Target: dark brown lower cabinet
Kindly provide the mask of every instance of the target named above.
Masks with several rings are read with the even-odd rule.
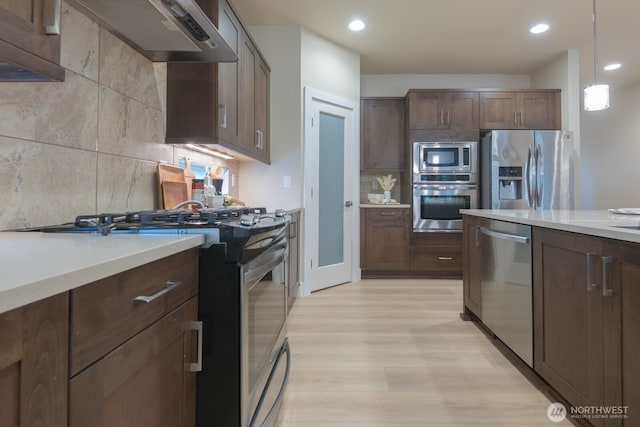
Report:
[[[0,314],[0,409],[0,424],[4,427],[65,427],[67,423],[68,353],[68,294],[64,293],[5,313]]]
[[[463,300],[465,312],[470,311],[481,319],[482,305],[481,278],[481,249],[478,242],[478,235],[479,221],[477,217],[469,216],[464,216],[463,251]]]
[[[70,344],[69,427],[131,426],[142,427],[195,427],[195,408],[196,374],[192,365],[198,360],[197,330],[198,249],[194,248],[85,285],[71,291],[70,318],[71,339]]]
[[[638,361],[640,357],[640,245],[636,244],[607,240],[604,246],[603,254],[611,258],[606,258],[608,281],[613,292],[611,303],[605,306],[605,327],[611,330],[604,343],[606,366],[611,367],[605,371],[605,394],[626,408],[627,418],[622,418],[619,423],[611,422],[605,425],[632,427],[640,425],[640,365]]]
[[[604,390],[603,335],[603,293],[590,284],[599,282],[602,275],[598,261],[600,252],[600,239],[592,237],[555,231],[535,229],[533,234],[534,286],[534,367],[544,379],[573,406],[602,405],[605,401]]]
[[[363,208],[361,212],[361,266],[363,273],[369,271],[379,272],[390,271],[401,271],[409,269],[409,209],[397,208]]]
[[[413,273],[417,275],[428,275],[429,277],[458,278],[462,277],[462,247],[463,233],[435,232],[411,233],[410,244],[410,268]]]
[[[407,208],[361,208],[361,232],[360,241],[361,267],[363,276],[367,277],[384,276],[395,276],[443,278],[460,278],[462,274],[462,233],[440,233],[436,232],[422,233],[413,233],[411,227],[411,210]]]
[[[195,372],[189,372],[188,365],[195,360],[193,335],[189,325],[197,316],[197,296],[161,319],[71,379],[69,387],[69,427],[104,426],[168,427],[195,426]]]
[[[637,380],[640,376],[640,367],[637,362],[640,346],[640,245],[577,234],[544,229],[534,229],[534,368],[574,409],[610,411],[614,408],[627,417],[588,415],[583,418],[595,426],[640,426],[640,387]]]

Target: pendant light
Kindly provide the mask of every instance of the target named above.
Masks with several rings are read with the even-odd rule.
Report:
[[[594,83],[584,89],[584,110],[589,111],[596,111],[605,109],[610,107],[609,94],[609,86],[605,84],[599,84],[597,77],[597,33],[596,10],[596,0],[593,0],[593,32],[594,54],[593,56],[594,60]]]

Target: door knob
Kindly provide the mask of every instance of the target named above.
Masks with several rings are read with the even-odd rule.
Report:
[[[350,201],[346,201],[344,205],[346,207],[350,207],[354,204]]]

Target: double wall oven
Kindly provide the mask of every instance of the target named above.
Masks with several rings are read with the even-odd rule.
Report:
[[[472,209],[477,207],[478,199],[478,141],[451,141],[447,142],[414,142],[412,152],[413,232],[462,232],[462,216],[459,209]]]

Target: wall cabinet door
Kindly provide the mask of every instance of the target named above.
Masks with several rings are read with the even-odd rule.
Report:
[[[196,362],[192,339],[191,322],[197,320],[197,296],[167,315],[71,379],[69,387],[69,427],[81,427],[93,425],[110,426],[122,426],[133,425],[143,427],[172,426],[195,426],[195,372],[190,371],[189,365]]]
[[[409,266],[409,209],[397,208],[362,208],[361,213],[361,268],[365,270],[380,271],[408,270]]]
[[[242,64],[240,76],[241,86],[240,90],[241,98],[240,132],[239,147],[249,153],[256,154],[255,135],[255,128],[256,124],[255,115],[255,109],[256,95],[255,90],[256,66],[258,59],[257,53],[253,45],[248,37],[243,36],[241,43],[240,54],[240,60]]]
[[[256,148],[256,156],[265,163],[270,164],[270,69],[268,65],[260,55],[256,64],[255,81],[255,119],[254,144]]]
[[[241,131],[239,145],[255,158],[268,164],[270,160],[269,139],[269,95],[270,73],[269,67],[259,53],[248,35],[244,33],[241,50],[242,71],[241,76]]]
[[[467,91],[410,91],[408,95],[409,123],[409,129],[428,129],[432,130],[445,129],[478,129],[479,106],[479,96],[477,92]]]
[[[522,92],[502,91],[498,92],[480,92],[480,129],[560,129],[560,113],[559,109],[560,95],[559,91],[527,91]]]
[[[559,92],[523,92],[518,95],[519,114],[518,119],[519,119],[518,126],[524,129],[560,129]]]
[[[481,250],[478,237],[479,222],[475,217],[469,216],[464,216],[463,255],[463,293],[464,307],[474,313],[477,317],[481,319],[482,307],[481,277]]]
[[[587,236],[535,228],[533,233],[534,289],[534,368],[557,391],[574,406],[590,406],[606,404],[604,376],[604,305],[602,289],[601,239]],[[601,419],[589,420],[596,425],[604,425]]]
[[[217,117],[217,135],[219,139],[233,147],[237,142],[239,137],[240,103],[239,97],[240,83],[240,75],[242,63],[241,51],[242,27],[234,12],[226,1],[220,0],[218,14],[218,28],[222,36],[239,58],[239,62],[217,64],[217,99],[212,100],[218,112],[212,117]],[[210,78],[216,78],[212,74]]]
[[[361,100],[361,170],[405,170],[405,104],[404,98],[366,98]]]
[[[440,92],[429,91],[425,92],[411,92],[407,95],[408,99],[409,129],[440,129],[444,128],[444,116],[443,107],[441,104],[441,96]]]
[[[8,427],[44,426],[55,427],[67,427],[68,353],[68,294],[64,293],[5,313],[0,314],[0,342],[2,346],[0,350],[0,425]]]
[[[0,0],[0,71],[2,75],[1,81],[64,80],[65,72],[60,65],[60,25],[61,13],[60,8],[61,2],[40,0]],[[26,72],[20,68],[31,71]]]

